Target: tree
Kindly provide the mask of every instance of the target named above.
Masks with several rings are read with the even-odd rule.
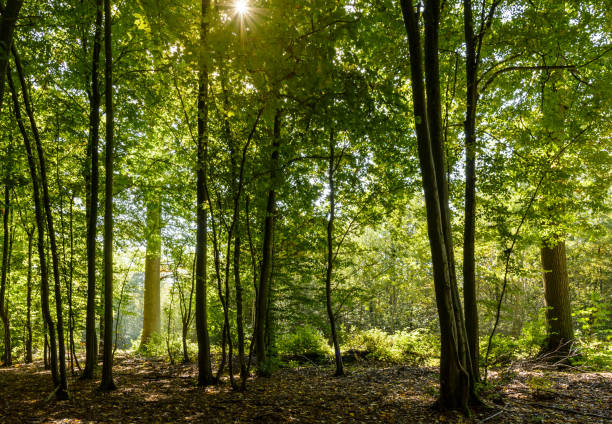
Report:
[[[105,186],[104,238],[104,329],[104,344],[102,377],[100,388],[105,391],[115,390],[116,386],[113,380],[113,295],[113,168],[114,160],[113,156],[114,142],[113,83],[112,31],[111,26],[111,0],[104,0],[104,35],[105,57],[105,95],[106,117]]]
[[[4,328],[4,366],[12,366],[10,322],[8,303],[6,296],[7,288],[7,275],[9,266],[10,246],[11,233],[9,227],[9,216],[12,209],[10,201],[12,184],[11,168],[9,165],[6,170],[4,193],[3,216],[3,237],[2,260],[2,264],[0,286],[0,319],[2,320]],[[9,144],[7,150],[7,161],[9,164],[12,160],[12,141],[9,137]]]
[[[206,296],[207,236],[207,210],[206,205],[207,193],[208,129],[208,88],[209,80],[207,42],[207,38],[209,27],[210,0],[202,0],[201,5],[199,55],[199,67],[198,72],[199,76],[197,110],[197,161],[196,165],[197,183],[197,227],[196,250],[196,309],[195,313],[198,344],[198,366],[199,370],[198,381],[199,386],[206,386],[213,383],[210,356],[210,341],[208,331]]]
[[[86,363],[81,378],[86,379],[92,379],[97,365],[97,346],[95,313],[96,309],[96,244],[98,209],[98,198],[99,176],[98,153],[100,117],[100,106],[101,100],[99,82],[99,64],[100,60],[103,4],[103,0],[96,0],[95,28],[92,58],[91,85],[88,151],[85,175],[87,212],[87,296],[86,331]]]
[[[5,83],[9,62],[10,53],[13,40],[13,36],[20,10],[23,4],[23,0],[8,0],[5,7],[0,6],[0,111],[2,110],[3,98],[4,97]]]
[[[161,328],[160,303],[160,270],[161,248],[161,199],[153,198],[159,194],[151,193],[147,202],[146,223],[145,235],[146,239],[145,275],[143,323],[141,341],[141,346],[145,346],[153,334],[159,332]]]
[[[441,334],[440,389],[439,406],[444,409],[458,409],[469,411],[468,404],[475,389],[471,383],[473,378],[472,374],[464,322],[455,275],[455,268],[450,222],[445,157],[441,128],[441,111],[438,45],[440,18],[440,4],[438,0],[425,1],[423,16],[424,20],[424,48],[421,47],[421,33],[416,10],[409,0],[401,0],[401,7],[409,43],[413,110],[421,171],[427,214],[428,232],[433,264],[434,282]],[[422,56],[424,57],[425,69],[423,74]]]

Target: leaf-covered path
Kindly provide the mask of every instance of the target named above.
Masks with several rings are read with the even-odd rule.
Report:
[[[455,413],[438,413],[431,408],[438,386],[435,369],[362,363],[349,368],[349,376],[342,378],[330,378],[331,368],[315,366],[280,370],[271,377],[251,380],[245,393],[233,392],[227,383],[206,389],[194,386],[196,369],[193,365],[170,366],[166,363],[122,356],[117,361],[115,372],[118,391],[103,394],[96,390],[96,382],[83,382],[73,379],[70,384],[72,400],[65,402],[45,402],[50,393],[50,376],[39,363],[0,369],[0,423],[43,422],[63,423],[86,422],[147,422],[276,423],[290,422],[311,423],[340,423],[379,422],[403,423],[460,422],[516,423],[612,422],[602,416],[612,416],[608,410],[612,402],[612,373],[556,373],[536,371],[512,373],[492,396],[500,408],[479,412],[469,420]]]

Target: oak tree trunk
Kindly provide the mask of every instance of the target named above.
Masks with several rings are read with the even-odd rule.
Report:
[[[574,338],[569,295],[569,285],[566,261],[565,240],[555,240],[544,243],[541,249],[541,258],[543,270],[544,291],[546,306],[547,335],[543,349],[546,353],[557,352],[561,355],[567,353],[571,347],[571,343]]]

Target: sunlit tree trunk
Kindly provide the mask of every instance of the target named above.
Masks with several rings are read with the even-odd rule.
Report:
[[[143,325],[141,339],[141,347],[146,345],[154,333],[159,333],[161,326],[160,301],[160,270],[161,248],[161,200],[158,198],[147,200],[146,233],[145,235],[147,244],[146,249],[145,268],[144,287],[144,300]]]

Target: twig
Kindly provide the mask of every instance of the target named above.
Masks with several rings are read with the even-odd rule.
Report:
[[[479,423],[483,423],[488,421],[500,415],[505,411],[508,406],[509,405],[505,405],[503,409],[502,409],[490,416],[485,418],[484,419],[479,421]]]

